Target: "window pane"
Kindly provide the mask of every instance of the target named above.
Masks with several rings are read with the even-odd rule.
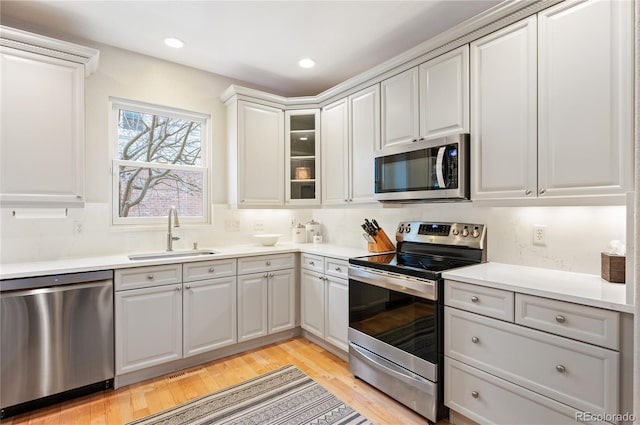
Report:
[[[118,129],[118,158],[124,160],[200,166],[201,162],[201,123],[184,119],[163,116],[127,110],[119,110]]]
[[[204,173],[200,171],[169,170],[165,169],[119,166],[119,217],[157,217],[166,216],[170,207],[175,205],[181,217],[204,217],[204,201],[203,193]]]

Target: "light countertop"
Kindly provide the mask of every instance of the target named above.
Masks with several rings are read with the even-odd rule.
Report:
[[[308,253],[346,260],[351,257],[370,255],[365,248],[360,249],[329,244],[296,244],[284,242],[271,246],[264,246],[255,244],[247,245],[200,247],[199,250],[212,250],[217,254],[189,257],[142,260],[130,260],[127,254],[65,259],[46,261],[15,263],[0,264],[0,280],[57,274],[145,266],[153,265],[182,263],[249,256],[263,255],[296,252]]]
[[[442,273],[444,278],[483,286],[501,289],[597,307],[628,313],[634,313],[634,306],[627,304],[625,284],[608,282],[597,275],[562,271],[499,263],[488,262],[481,264],[457,269]]]

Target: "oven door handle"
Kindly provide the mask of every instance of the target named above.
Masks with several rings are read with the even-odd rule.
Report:
[[[396,276],[374,273],[353,267],[349,267],[348,272],[349,279],[351,279],[379,287],[413,295],[430,300],[437,300],[436,282],[435,281],[416,278],[412,277]]]
[[[350,342],[351,355],[354,355],[362,360],[367,362],[370,366],[375,367],[393,376],[397,379],[407,384],[426,392],[431,395],[435,395],[436,391],[436,387],[434,383],[423,377],[413,373],[381,357],[369,352]]]

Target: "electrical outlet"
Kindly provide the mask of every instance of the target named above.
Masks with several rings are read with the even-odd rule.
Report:
[[[259,219],[254,222],[253,230],[256,231],[263,231],[265,230],[265,226],[264,221],[265,220]]]
[[[533,244],[536,245],[542,246],[546,246],[546,240],[547,226],[545,225],[534,225],[533,228]]]
[[[228,232],[239,232],[240,228],[240,224],[239,220],[231,219],[225,219],[225,231]]]

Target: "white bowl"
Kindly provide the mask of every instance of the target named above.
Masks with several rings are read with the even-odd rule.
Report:
[[[261,244],[265,246],[272,246],[276,244],[278,240],[282,235],[280,234],[254,234],[253,236],[257,239],[258,239]]]

